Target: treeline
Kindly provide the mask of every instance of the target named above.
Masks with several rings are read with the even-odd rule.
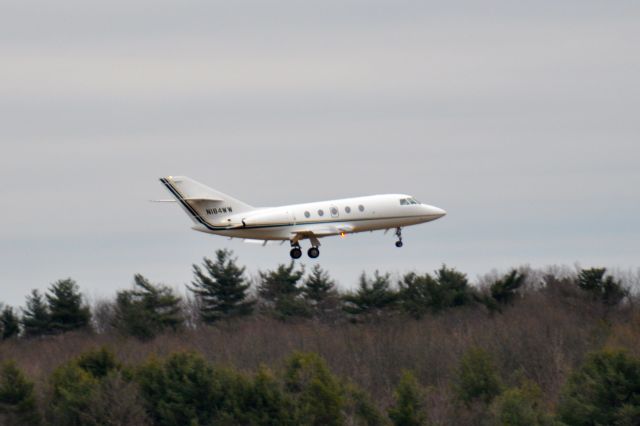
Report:
[[[171,288],[135,274],[132,288],[118,291],[114,299],[89,305],[72,279],[56,281],[43,293],[32,291],[21,310],[5,306],[0,316],[0,424],[111,425],[145,424],[154,425],[431,425],[535,425],[640,424],[640,315],[630,281],[608,274],[604,268],[544,271],[521,268],[484,277],[472,285],[465,274],[444,265],[433,273],[408,273],[393,280],[388,273],[363,274],[354,291],[341,291],[327,272],[318,266],[307,271],[293,263],[260,272],[252,281],[230,251],[219,250],[214,258],[193,266],[193,279],[184,298]]]
[[[254,292],[244,267],[240,267],[230,250],[217,250],[215,259],[204,258],[202,265],[193,265],[193,281],[187,288],[191,296],[184,300],[172,287],[152,283],[140,274],[135,274],[133,289],[118,291],[114,302],[99,302],[92,310],[84,301],[77,284],[70,278],[53,283],[44,296],[35,289],[30,293],[20,316],[11,306],[4,307],[0,316],[2,339],[51,335],[77,330],[120,333],[146,340],[168,330],[177,331],[186,327],[195,328],[257,314],[288,321],[308,319],[333,323],[344,321],[356,322],[378,320],[396,315],[405,315],[418,319],[428,314],[440,313],[448,309],[473,305],[482,306],[490,313],[498,313],[515,301],[528,278],[526,272],[514,270],[481,286],[472,286],[465,274],[444,265],[433,274],[407,273],[394,285],[389,273],[374,272],[372,277],[362,273],[356,291],[340,292],[327,272],[316,264],[308,274],[294,263],[280,265],[274,270],[260,271]],[[580,269],[575,277],[559,277],[550,273],[540,278],[537,284],[543,291],[559,292],[579,298],[589,298],[609,307],[615,307],[630,296],[630,289],[618,279],[606,274],[606,268]]]

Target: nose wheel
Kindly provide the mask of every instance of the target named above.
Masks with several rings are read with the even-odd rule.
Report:
[[[402,236],[402,231],[400,227],[399,226],[396,230],[395,235],[398,237],[398,241],[396,241],[395,246],[399,248],[403,247]]]

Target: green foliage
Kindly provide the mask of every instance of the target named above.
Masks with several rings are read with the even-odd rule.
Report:
[[[20,321],[18,317],[14,311],[12,307],[6,305],[0,314],[0,328],[1,336],[2,340],[6,340],[17,336],[20,332]]]
[[[199,302],[200,319],[207,324],[223,319],[252,314],[254,301],[248,300],[248,290],[250,286],[244,275],[246,269],[236,266],[236,259],[232,258],[233,252],[226,250],[217,250],[215,263],[206,257],[203,260],[203,269],[193,264],[194,274],[194,280],[189,288],[196,296]]]
[[[83,420],[86,412],[88,411],[94,393],[98,387],[99,381],[88,372],[83,369],[75,362],[70,362],[59,367],[54,371],[51,378],[52,390],[52,394],[50,410],[50,416],[53,423],[57,425],[66,426],[66,425],[73,426],[87,424]]]
[[[603,350],[589,355],[583,365],[571,375],[563,390],[558,410],[559,418],[568,425],[635,425],[640,424],[640,359],[632,356],[623,351],[609,350]]]
[[[518,289],[525,283],[526,275],[520,273],[514,269],[503,277],[494,282],[490,288],[491,297],[496,300],[498,304],[504,305],[512,303]]]
[[[134,290],[118,291],[116,299],[114,327],[124,334],[133,336],[142,339],[150,339],[167,329],[178,330],[183,324],[183,318],[181,310],[181,300],[172,289],[166,286],[153,284],[140,274],[135,274],[134,279]]]
[[[406,274],[399,283],[399,303],[402,310],[415,318],[420,318],[430,311],[436,313],[446,309],[471,304],[474,300],[474,293],[468,282],[466,275],[444,265],[439,270],[435,271],[435,277],[429,274],[419,275],[413,272]]]
[[[328,273],[321,268],[317,263],[312,269],[311,273],[304,281],[302,289],[303,297],[307,305],[316,317],[322,317],[337,309],[339,302],[339,298],[335,283],[330,277]]]
[[[40,418],[37,408],[34,393],[34,384],[27,379],[13,361],[5,361],[0,367],[0,423],[9,426],[28,426],[40,424]]]
[[[542,393],[539,387],[535,383],[527,381],[519,387],[507,389],[493,401],[491,408],[494,424],[502,426],[550,426],[554,424],[552,419],[545,409],[542,398]]]
[[[395,403],[388,410],[389,417],[395,426],[418,426],[427,424],[427,418],[424,400],[425,398],[424,393],[413,374],[409,372],[404,372],[394,393]]]
[[[614,306],[620,303],[624,298],[628,296],[629,291],[622,286],[621,282],[616,280],[611,276],[605,276],[606,268],[593,268],[589,269],[584,269],[579,272],[578,279],[578,286],[582,289],[592,294],[595,298],[601,300],[605,305]]]
[[[495,397],[501,393],[502,386],[501,381],[494,363],[489,353],[480,348],[470,348],[462,357],[456,376],[454,386],[454,393],[457,399],[468,406],[474,402],[479,401],[485,404],[490,404]]]
[[[443,265],[440,269],[435,272],[435,277],[440,289],[441,294],[439,298],[440,304],[435,307],[441,309],[466,305],[473,302],[474,295],[467,278],[465,274]]]
[[[347,399],[346,405],[347,417],[347,424],[367,426],[379,426],[388,424],[386,420],[365,391],[353,384],[348,384],[344,386]]]
[[[417,319],[421,318],[429,311],[437,312],[443,308],[443,293],[437,281],[429,274],[419,275],[412,272],[404,275],[403,279],[399,283],[399,302],[402,310]]]
[[[50,313],[42,295],[35,288],[26,298],[26,302],[21,321],[23,327],[24,333],[26,337],[35,337],[52,333]]]
[[[298,424],[323,426],[336,425],[343,425],[345,421],[344,411],[346,404],[346,399],[344,389],[338,378],[333,375],[322,358],[314,353],[294,353],[288,360],[284,374],[285,388],[292,396],[295,403],[296,416]]]
[[[89,327],[91,316],[89,307],[84,304],[77,285],[72,279],[68,279],[60,280],[52,284],[46,296],[51,323],[51,328],[53,332],[65,332]]]
[[[258,287],[258,293],[267,307],[268,311],[281,319],[285,319],[298,316],[308,316],[309,314],[304,301],[301,296],[303,290],[299,282],[304,274],[304,269],[295,270],[295,265],[293,261],[288,266],[281,264],[275,271],[259,272],[260,281]]]
[[[272,426],[287,425],[296,425],[295,408],[291,397],[285,393],[280,383],[268,368],[261,366],[255,376],[251,388],[244,402],[244,415],[239,418],[241,424]]]
[[[381,275],[377,269],[374,273],[373,280],[370,280],[364,272],[360,277],[359,286],[355,293],[348,294],[343,297],[345,304],[343,309],[348,313],[355,315],[359,315],[374,314],[379,315],[384,309],[393,307],[397,300],[398,294],[391,289],[389,274]]]
[[[138,370],[137,379],[149,413],[154,423],[158,425],[169,425],[210,424],[217,422],[224,424],[234,424],[235,420],[243,415],[244,407],[243,403],[250,388],[250,383],[246,378],[230,370],[213,368],[199,355],[192,353],[175,353],[162,362],[151,358]]]
[[[86,352],[82,354],[77,358],[76,362],[79,367],[95,378],[102,378],[107,376],[111,372],[118,369],[121,369],[121,365],[117,361],[114,354],[105,347],[102,348]]]
[[[138,419],[142,420],[146,417],[127,398],[137,401],[137,394],[127,389],[127,394],[119,395],[113,388],[115,383],[121,383],[124,390],[128,387],[121,378],[121,365],[117,362],[113,353],[104,348],[100,348],[83,353],[75,359],[57,368],[52,375],[51,380],[52,394],[50,416],[54,424],[67,425],[101,425],[106,423],[106,419],[110,419],[117,423],[126,419]],[[114,403],[109,407],[105,406],[106,397]]]

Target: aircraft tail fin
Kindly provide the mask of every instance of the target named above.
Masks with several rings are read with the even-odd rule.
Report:
[[[216,190],[185,176],[170,176],[160,179],[160,180],[181,205],[185,211],[195,223],[203,224],[203,221],[207,223],[220,223],[222,218],[254,209],[253,207],[228,195]]]

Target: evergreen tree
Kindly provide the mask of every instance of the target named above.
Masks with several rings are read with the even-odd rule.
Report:
[[[560,420],[569,425],[635,425],[640,424],[640,359],[632,356],[623,351],[602,350],[589,355],[583,365],[571,375],[563,390],[558,410]]]
[[[428,424],[425,409],[424,393],[413,374],[409,372],[405,372],[402,376],[400,381],[394,393],[395,401],[394,405],[388,409],[388,413],[389,417],[395,426],[419,426]]]
[[[275,271],[259,272],[260,281],[258,287],[258,294],[264,302],[267,309],[281,319],[298,316],[307,316],[308,314],[304,301],[300,296],[303,290],[299,283],[304,273],[304,269],[295,270],[295,265],[293,261],[287,266],[281,263]]]
[[[60,280],[52,284],[46,296],[50,315],[51,327],[54,332],[65,332],[89,327],[91,317],[89,307],[83,303],[82,296],[75,281],[68,279]]]
[[[167,329],[178,330],[183,324],[183,318],[181,310],[181,300],[170,287],[159,285],[154,285],[142,275],[136,274],[134,278],[134,290],[118,291],[116,299],[114,326],[122,333],[144,339],[152,338],[157,334]]]
[[[500,304],[507,304],[512,302],[518,289],[523,285],[526,278],[526,275],[520,273],[514,269],[502,278],[493,283],[490,288],[491,296]]]
[[[35,288],[31,293],[32,294],[27,296],[25,306],[21,320],[25,336],[30,337],[40,336],[52,333],[51,319],[48,308],[42,296]]]
[[[600,300],[605,304],[611,306],[617,305],[629,294],[628,290],[624,288],[620,281],[615,280],[612,276],[605,276],[606,268],[593,268],[589,269],[584,269],[579,272],[578,279],[578,286],[582,289],[592,294],[595,298]]]
[[[303,297],[307,304],[316,316],[324,316],[337,308],[339,302],[339,298],[335,283],[330,277],[328,273],[321,268],[317,263],[313,268],[310,275],[304,281],[302,291]]]
[[[412,272],[405,275],[399,283],[399,303],[402,310],[418,320],[430,310],[435,312],[442,308],[442,295],[438,283],[430,274],[418,275]]]
[[[458,400],[469,406],[475,401],[480,401],[485,404],[490,404],[496,396],[500,394],[502,389],[502,384],[494,363],[489,353],[480,348],[471,348],[462,356],[455,380],[454,387],[454,392]]]
[[[331,373],[324,360],[318,355],[314,353],[294,353],[288,360],[284,375],[285,387],[287,391],[294,399],[297,424],[322,426],[341,425],[345,424],[344,413],[347,401],[344,388],[338,378]]]
[[[248,292],[250,285],[244,276],[245,268],[236,266],[236,259],[232,258],[232,252],[227,250],[217,250],[215,263],[206,257],[203,260],[203,269],[193,264],[194,274],[194,280],[189,288],[196,296],[199,303],[200,318],[207,324],[223,319],[252,314],[254,301],[248,300]]]
[[[469,304],[474,300],[474,296],[466,275],[452,268],[448,268],[445,264],[436,272],[435,278],[440,288],[441,293],[440,308],[444,308],[460,306]]]
[[[71,361],[56,368],[51,376],[51,384],[52,392],[48,416],[52,419],[52,424],[64,426],[81,426],[86,425],[89,423],[84,421],[85,415],[89,410],[91,402],[99,388],[100,382],[98,378],[94,377],[87,371],[83,369],[75,362]]]
[[[540,388],[533,382],[527,381],[518,387],[507,389],[494,400],[491,407],[495,425],[514,426],[551,426],[555,424],[550,415],[546,412]]]
[[[243,407],[244,391],[251,387],[244,377],[230,370],[213,368],[200,354],[188,353],[175,353],[162,362],[152,358],[140,368],[137,374],[137,380],[140,386],[141,393],[146,402],[147,409],[154,424],[162,426],[233,424],[244,424],[234,420],[249,407]]]
[[[0,423],[4,425],[13,426],[28,426],[40,424],[40,417],[38,412],[34,394],[34,384],[30,382],[12,361],[6,361],[0,367]]]
[[[379,314],[385,309],[393,306],[397,299],[397,294],[390,288],[390,278],[389,274],[382,275],[376,270],[374,274],[373,280],[370,280],[364,272],[360,278],[359,287],[355,293],[348,294],[343,297],[345,303],[344,310],[348,313],[356,315]]]
[[[18,335],[20,331],[20,321],[18,317],[11,306],[6,306],[2,311],[0,315],[0,324],[2,336],[2,340],[5,340],[14,337]]]

